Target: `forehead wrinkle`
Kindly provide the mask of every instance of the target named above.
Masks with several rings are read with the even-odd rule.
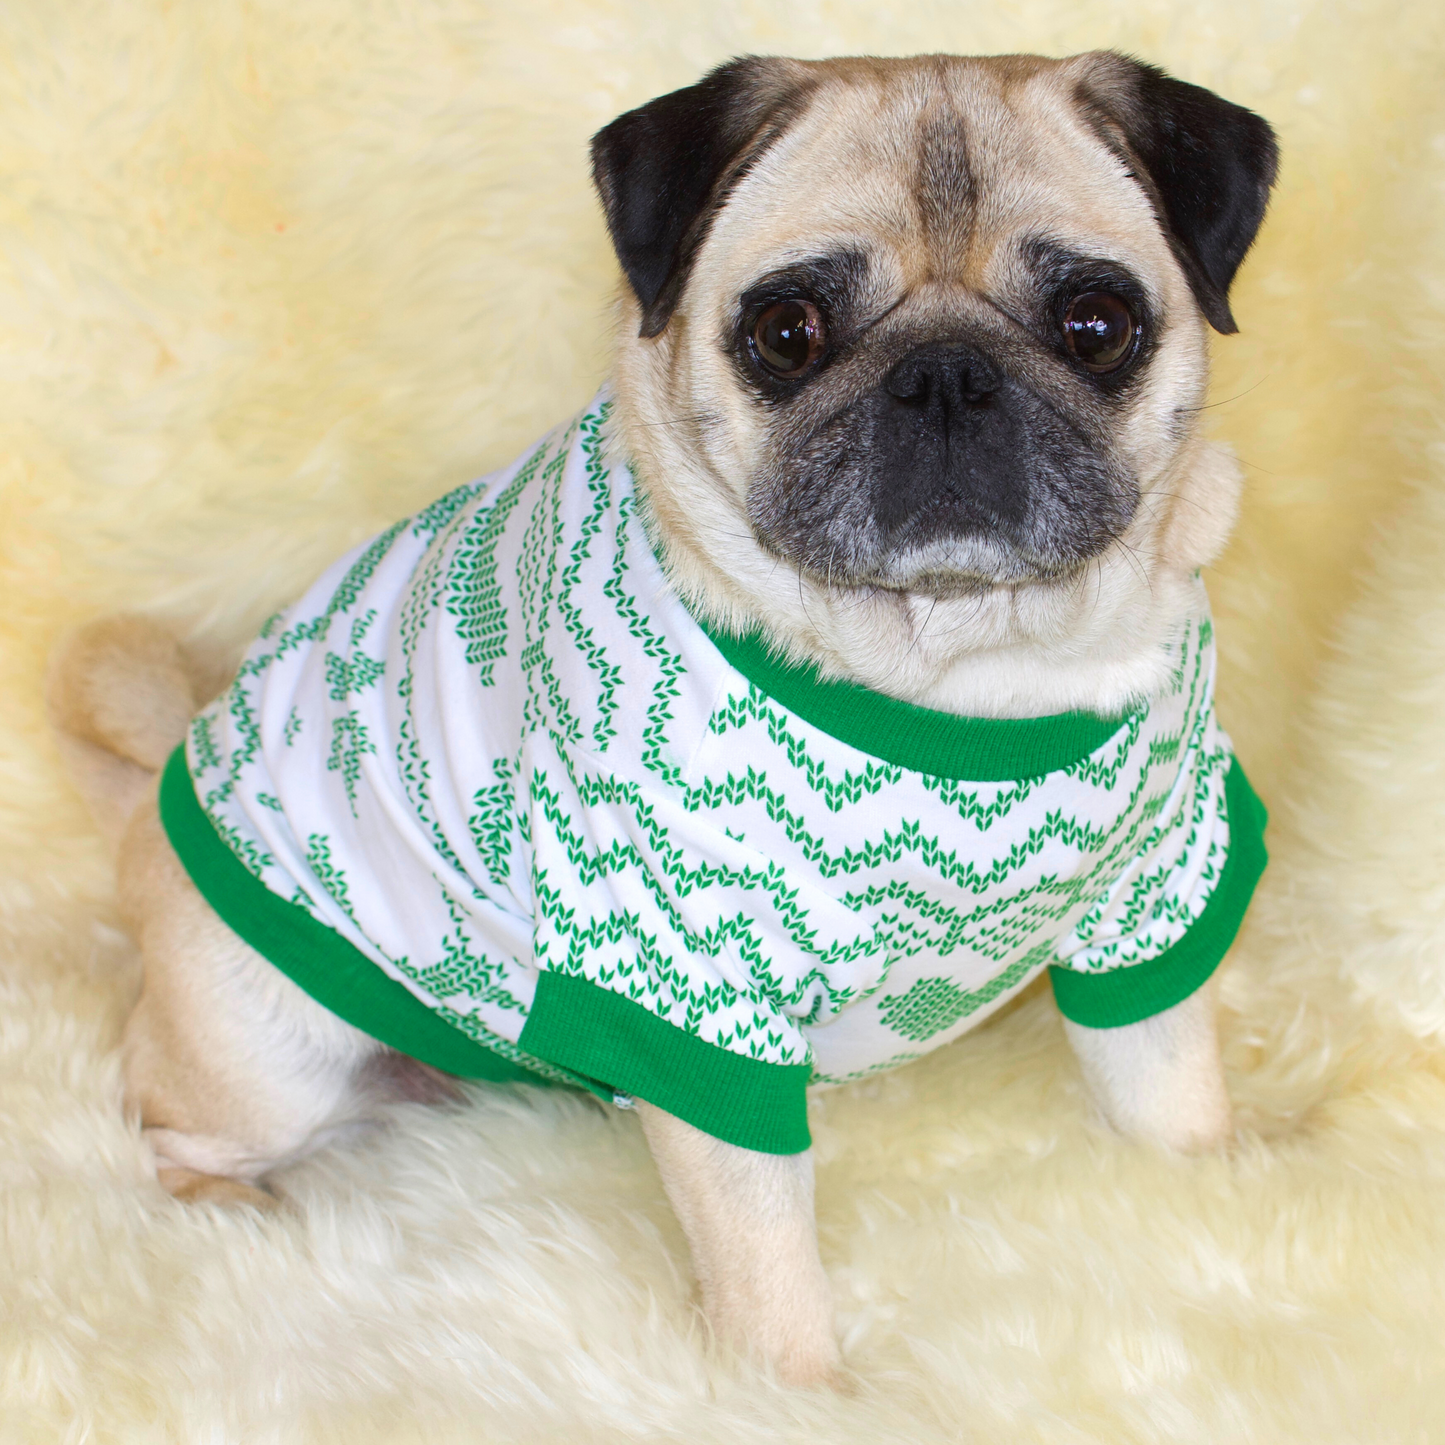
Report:
[[[942,68],[935,94],[919,122],[918,213],[923,245],[930,263],[924,279],[950,278],[972,286],[980,285],[991,245],[980,246],[982,211],[990,191],[1016,183],[1028,132],[1028,120],[1021,115],[1022,86],[1008,69],[975,63]]]
[[[918,284],[944,278],[981,291],[1000,239],[1007,230],[1057,206],[1071,188],[1054,146],[1041,147],[1030,81],[976,64],[947,71],[916,121],[918,151],[915,173]],[[1083,136],[1068,137],[1077,145]]]
[[[954,255],[966,252],[976,201],[976,188],[970,162],[969,126],[952,95],[931,96],[915,122],[916,150],[913,167],[913,189],[920,232],[927,238],[936,263],[946,266]]]

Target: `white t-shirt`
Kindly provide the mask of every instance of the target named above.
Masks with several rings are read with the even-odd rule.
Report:
[[[1177,1003],[1208,977],[1232,939],[1263,863],[1262,814],[1212,713],[1213,649],[1205,594],[1172,643],[1168,686],[1120,720],[1077,714],[1005,723],[936,713],[781,663],[758,639],[712,636],[679,601],[650,545],[604,393],[516,465],[451,493],[338,562],[292,608],[268,621],[229,691],[198,717],[162,785],[162,817],[186,867],[226,922],[324,1003],[394,1046],[463,1075],[546,1078],[647,1099],[722,1139],[775,1153],[807,1147],[804,1089],[893,1067],[956,1038],[1050,965],[1063,1011],[1095,1027],[1131,1022]]]

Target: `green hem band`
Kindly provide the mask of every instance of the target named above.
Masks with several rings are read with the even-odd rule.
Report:
[[[576,1073],[608,1081],[619,1091],[663,1109],[713,1137],[747,1149],[770,1154],[795,1154],[810,1148],[805,1093],[812,1066],[774,1064],[738,1055],[702,1040],[656,1016],[642,1005],[579,977],[543,971],[519,1046],[530,1054]]]
[[[162,774],[159,795],[161,821],[174,850],[203,897],[230,929],[317,1001],[346,1022],[397,1051],[455,1076],[501,1083],[522,1082],[547,1085],[554,1081],[511,1062],[447,1023],[341,935],[312,916],[306,909],[275,894],[248,870],[217,831],[196,796],[183,745],[172,754]]]
[[[1049,972],[1058,1009],[1068,1019],[1091,1028],[1121,1027],[1154,1016],[1189,997],[1213,974],[1235,939],[1268,858],[1264,835],[1268,813],[1237,761],[1232,760],[1225,784],[1227,815],[1230,827],[1229,851],[1218,881],[1202,912],[1182,939],[1152,961],[1099,973],[1084,973],[1054,965]]]

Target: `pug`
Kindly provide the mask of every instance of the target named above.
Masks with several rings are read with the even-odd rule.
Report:
[[[836,1380],[842,1367],[815,1230],[806,1091],[898,1066],[960,1036],[1046,970],[1084,1077],[1101,1114],[1125,1135],[1174,1149],[1218,1148],[1232,1131],[1209,988],[1264,864],[1263,813],[1213,716],[1213,633],[1199,574],[1228,538],[1240,487],[1230,456],[1198,434],[1208,375],[1207,328],[1233,333],[1229,287],[1263,219],[1278,155],[1270,126],[1248,110],[1116,53],[1067,58],[741,59],[618,118],[593,139],[594,178],[623,275],[614,377],[586,412],[503,472],[458,490],[349,555],[263,630],[229,688],[206,709],[200,670],[173,636],[140,617],[102,619],[59,647],[47,689],[55,735],[118,856],[118,896],[144,956],[144,986],[124,1036],[124,1076],[166,1189],[179,1198],[272,1205],[267,1179],[385,1100],[453,1098],[456,1077],[580,1087],[636,1112],[686,1236],[712,1328],[796,1384]]]

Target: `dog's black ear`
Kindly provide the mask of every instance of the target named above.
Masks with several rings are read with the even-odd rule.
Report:
[[[1103,138],[1122,154],[1149,193],[1204,315],[1220,333],[1238,331],[1228,301],[1230,285],[1263,220],[1278,164],[1278,147],[1273,130],[1262,117],[1203,88],[1174,79],[1157,68],[1108,51],[1093,57],[1081,85],[1081,98]]]
[[[663,96],[620,116],[596,134],[591,147],[593,174],[617,256],[642,309],[641,336],[654,337],[664,329],[678,301],[693,258],[716,213],[734,185],[800,110],[810,84],[800,63],[764,57],[743,57],[718,67],[698,83]]]

